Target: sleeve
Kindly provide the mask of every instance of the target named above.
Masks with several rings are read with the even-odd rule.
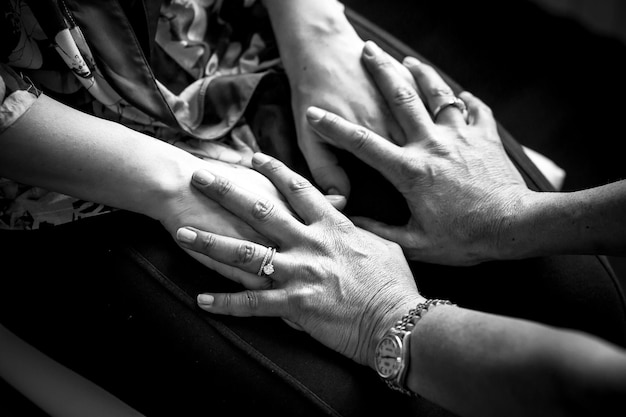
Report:
[[[0,134],[2,133],[24,114],[25,114],[40,95],[41,91],[36,88],[31,82],[17,74],[11,67],[4,63],[0,63]]]

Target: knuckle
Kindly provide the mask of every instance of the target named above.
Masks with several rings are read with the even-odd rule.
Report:
[[[241,292],[241,297],[242,305],[246,306],[248,309],[253,311],[257,309],[259,305],[259,300],[257,295],[255,291],[247,290],[242,293]]]
[[[414,102],[417,98],[417,92],[413,89],[407,86],[398,87],[394,92],[393,97],[393,103],[398,106],[401,106],[410,103]]]
[[[204,252],[209,252],[214,249],[215,249],[217,242],[216,237],[212,234],[209,233],[205,234],[201,237],[200,242],[201,247]]]
[[[336,114],[327,112],[324,116],[325,125],[330,128],[333,129],[339,128],[341,125],[339,117]]]
[[[232,189],[232,184],[227,180],[223,178],[217,178],[215,184],[215,190],[218,195],[223,196],[227,195]]]
[[[375,59],[373,63],[377,69],[384,71],[391,69],[393,64],[391,60],[387,58],[384,54],[382,54],[375,58]]]
[[[296,177],[298,178],[294,178],[289,182],[288,187],[288,189],[292,192],[296,193],[310,190],[312,188],[312,184],[307,180],[306,179],[301,177]]]
[[[222,302],[223,306],[227,311],[231,309],[233,305],[233,297],[231,293],[224,293],[222,297]]]
[[[267,200],[263,199],[256,201],[252,209],[252,216],[256,219],[262,221],[267,221],[272,215],[275,209],[274,204]]]
[[[274,173],[281,170],[284,166],[284,164],[276,159],[272,158],[263,165],[264,169],[271,173]]]
[[[240,244],[236,252],[235,262],[241,264],[247,264],[251,262],[254,258],[255,252],[255,246],[249,243],[245,242]]]
[[[368,129],[359,126],[351,132],[351,142],[354,150],[359,151],[366,149],[371,139],[371,135]]]
[[[437,98],[445,98],[449,97],[454,96],[454,94],[452,90],[448,87],[434,87],[429,89],[429,93],[432,97]]]
[[[398,177],[411,184],[412,184],[416,181],[423,176],[424,173],[419,160],[416,156],[407,155],[397,164],[398,173]]]

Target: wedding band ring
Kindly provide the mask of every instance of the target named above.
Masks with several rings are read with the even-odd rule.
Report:
[[[274,272],[273,259],[276,252],[276,249],[272,247],[268,247],[260,267],[257,274],[259,276],[271,276]]]
[[[458,97],[455,96],[447,101],[439,105],[433,110],[432,115],[433,120],[436,121],[437,117],[441,111],[450,106],[455,107],[461,111],[463,117],[466,122],[468,117],[467,107],[464,101]]]

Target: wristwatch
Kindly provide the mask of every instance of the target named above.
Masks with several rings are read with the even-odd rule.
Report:
[[[375,350],[375,368],[378,374],[386,383],[391,388],[411,396],[417,395],[413,392],[406,388],[406,377],[409,369],[410,349],[409,343],[411,332],[423,314],[432,306],[443,304],[452,305],[450,301],[433,299],[419,304],[402,317],[393,327],[388,330],[378,343]]]

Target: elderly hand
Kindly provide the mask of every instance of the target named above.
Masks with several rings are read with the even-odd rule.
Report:
[[[450,106],[455,97],[451,89],[432,67],[412,58],[405,59],[404,64],[416,80],[419,92],[399,74],[391,57],[369,41],[363,51],[363,61],[391,108],[407,139],[405,146],[398,146],[366,128],[352,123],[337,115],[317,108],[310,108],[306,114],[313,129],[334,144],[347,150],[381,172],[406,198],[412,215],[406,226],[390,226],[365,218],[353,218],[356,224],[377,234],[400,244],[410,259],[442,264],[469,265],[500,257],[502,248],[501,236],[521,207],[528,202],[525,197],[532,193],[526,186],[522,178],[506,155],[497,131],[496,123],[489,108],[477,98],[465,91],[460,96],[468,107],[468,121],[462,111],[463,101]],[[428,109],[437,114],[432,118]]]
[[[174,237],[178,229],[183,225],[200,227],[211,232],[241,238],[249,239],[269,245],[271,241],[260,234],[236,215],[232,214],[217,203],[209,200],[187,182],[188,186],[177,187],[178,192],[172,199],[164,200],[160,207],[165,214],[161,217],[161,223]],[[192,170],[203,169],[208,169],[221,176],[229,178],[232,182],[262,195],[284,210],[291,211],[283,197],[273,184],[264,176],[252,168],[241,165],[227,163],[212,159],[195,159]],[[240,270],[229,265],[223,264],[197,252],[186,250],[191,256],[207,267],[234,281],[250,287],[260,288],[267,284],[266,280],[254,279],[250,280],[250,276]],[[324,197],[336,208],[340,210],[346,205],[346,197],[328,195]]]
[[[321,193],[302,177],[287,168],[284,164],[264,154],[254,154],[253,166],[273,182],[293,209],[293,214],[268,198],[262,197],[206,170],[196,171],[193,185],[205,195],[243,220],[266,239],[276,243],[276,252],[257,242],[207,232],[198,227],[179,228],[177,236],[181,246],[238,269],[249,277],[245,282],[270,280],[264,289],[251,289],[235,294],[214,293],[198,295],[199,307],[211,313],[241,316],[274,316],[283,318],[289,324],[308,333],[323,344],[360,363],[372,366],[375,343],[394,322],[423,299],[419,294],[410,270],[399,246],[358,228],[328,202]],[[274,270],[261,268],[270,264]]]

